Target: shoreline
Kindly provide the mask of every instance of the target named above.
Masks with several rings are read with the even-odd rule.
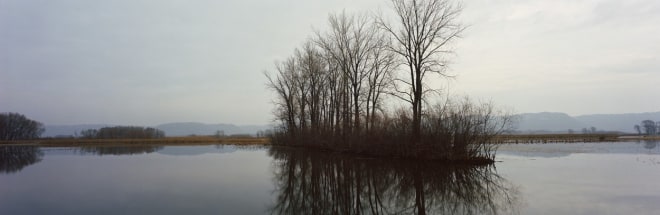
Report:
[[[569,143],[592,142],[617,142],[630,141],[653,140],[660,140],[660,136],[629,135],[611,134],[512,134],[510,135],[499,135],[493,138],[490,142],[495,144],[526,143]]]
[[[227,145],[270,145],[270,138],[249,138],[245,137],[237,138],[226,137],[228,138],[206,137],[198,137],[171,137],[151,139],[67,139],[47,139],[25,140],[0,141],[0,146],[5,145],[35,145],[51,147],[100,146],[116,145],[121,146],[166,146],[189,145],[216,145],[220,144]]]
[[[152,139],[67,139],[46,138],[31,140],[20,140],[0,141],[0,146],[5,145],[32,145],[60,147],[73,146],[91,146],[124,145],[139,146],[198,145],[216,145],[220,144],[227,145],[271,145],[270,138],[242,137],[225,137],[196,136],[192,137],[171,137]],[[530,143],[568,143],[591,142],[614,142],[629,141],[660,140],[660,136],[629,135],[607,134],[515,134],[511,135],[498,135],[489,142],[493,144]]]

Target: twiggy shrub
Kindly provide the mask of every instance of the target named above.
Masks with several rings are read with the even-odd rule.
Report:
[[[273,144],[278,145],[307,146],[369,155],[402,158],[426,159],[465,162],[489,163],[494,159],[496,146],[491,139],[510,128],[514,119],[511,113],[497,110],[492,103],[476,103],[466,98],[456,102],[452,101],[434,105],[425,112],[422,119],[422,132],[420,142],[410,142],[412,134],[409,126],[412,119],[409,112],[402,109],[376,117],[374,125],[369,129],[350,136],[333,136],[333,134],[316,131],[313,137],[311,132],[303,133],[299,132],[293,136],[284,125],[271,135]]]

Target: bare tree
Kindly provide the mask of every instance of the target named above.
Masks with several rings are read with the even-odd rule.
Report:
[[[641,126],[644,130],[647,135],[654,135],[657,133],[656,129],[657,129],[654,121],[650,120],[645,120],[643,121]]]
[[[446,57],[451,51],[447,46],[457,38],[464,29],[456,20],[461,11],[461,7],[446,0],[392,0],[394,10],[397,16],[397,24],[391,25],[382,17],[377,18],[380,27],[391,34],[394,41],[390,50],[398,54],[403,59],[403,63],[407,68],[406,75],[396,81],[404,89],[395,88],[395,96],[410,103],[412,107],[413,118],[412,123],[413,141],[419,143],[421,134],[422,104],[426,93],[432,91],[425,86],[424,82],[427,78],[427,74],[434,73],[444,77],[450,77],[446,72],[447,63]]]
[[[389,36],[383,32],[379,32],[376,38],[376,43],[370,54],[371,63],[370,68],[371,70],[368,77],[368,87],[366,107],[366,121],[365,126],[368,131],[375,124],[376,114],[377,110],[382,112],[381,103],[382,97],[392,86],[392,73],[396,66],[396,57],[394,53],[387,50],[391,43]]]
[[[293,72],[295,69],[295,61],[293,58],[289,58],[285,63],[276,63],[277,76],[273,78],[266,71],[265,74],[268,80],[267,86],[275,91],[278,97],[275,101],[276,107],[275,113],[278,118],[283,121],[286,127],[287,133],[294,137],[297,129],[295,118],[297,114],[297,108],[294,102],[296,93],[295,80]]]
[[[39,137],[45,130],[43,124],[39,122],[30,119],[21,114],[17,113],[0,113],[0,140],[15,140],[34,139]]]
[[[377,42],[376,38],[378,30],[368,17],[363,15],[354,16],[343,13],[329,16],[330,31],[326,34],[317,33],[317,42],[321,48],[325,49],[331,58],[339,64],[339,69],[342,73],[342,78],[346,80],[348,89],[352,97],[346,99],[351,101],[344,104],[352,107],[350,114],[352,116],[352,127],[353,133],[359,134],[361,125],[361,106],[363,90],[363,85],[373,71],[370,67],[369,56],[373,49],[377,46]],[[348,114],[350,110],[343,110]]]
[[[320,53],[310,40],[303,45],[302,50],[297,50],[295,55],[297,60],[298,66],[296,82],[300,93],[300,99],[298,100],[300,104],[300,122],[303,132],[307,133],[307,121],[309,121],[310,137],[315,138],[322,124],[320,120],[321,112],[321,97],[326,90],[324,77],[326,73],[325,63]]]

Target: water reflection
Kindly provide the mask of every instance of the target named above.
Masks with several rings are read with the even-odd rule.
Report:
[[[143,154],[152,153],[162,149],[164,146],[82,146],[76,149],[79,154],[87,154],[89,153],[99,155],[126,155]]]
[[[654,140],[644,140],[643,142],[644,146],[642,146],[646,149],[650,149],[649,150],[656,148],[658,144],[658,141]]]
[[[21,171],[25,167],[30,165],[35,164],[41,161],[43,156],[43,152],[36,146],[0,146],[0,173],[15,173]]]
[[[158,150],[158,153],[161,154],[177,156],[186,156],[199,155],[211,153],[232,153],[238,151],[257,151],[266,150],[265,146],[238,145],[234,145],[216,144],[218,145],[198,146],[193,147],[187,146],[168,146],[163,148],[162,150]]]
[[[268,152],[274,159],[274,180],[276,188],[276,202],[271,208],[272,214],[497,214],[502,213],[507,214],[518,213],[520,191],[502,177],[496,174],[494,166],[452,166],[437,164],[431,162],[389,161],[378,159],[364,159],[327,153],[309,152],[304,150],[273,147]]]

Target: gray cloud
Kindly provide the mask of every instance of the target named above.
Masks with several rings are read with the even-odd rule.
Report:
[[[148,125],[176,121],[223,122],[245,124],[266,124],[271,118],[271,95],[265,87],[262,72],[273,68],[273,62],[284,59],[312,33],[312,28],[323,29],[329,12],[372,10],[379,7],[387,11],[388,1],[311,1],[297,0],[275,1],[184,1],[177,0],[155,1],[94,1],[72,0],[38,1],[0,0],[0,111],[11,111],[23,113],[34,119],[50,124],[101,123]],[[484,1],[464,1],[464,22],[471,25],[463,39],[456,44],[457,56],[451,70],[460,76],[452,85],[454,91],[482,98],[491,98],[498,103],[513,107],[522,112],[561,111],[576,114],[593,112],[602,113],[657,111],[660,102],[632,96],[636,93],[652,90],[655,80],[659,80],[660,32],[660,4],[655,1]]]
[[[459,55],[453,68],[460,74],[455,87],[457,91],[483,98],[491,98],[499,103],[511,106],[521,112],[560,111],[571,114],[658,111],[660,102],[640,96],[639,92],[651,92],[660,78],[660,46],[660,38],[652,35],[660,35],[660,28],[655,27],[660,20],[660,3],[653,1],[469,1],[465,7],[464,16],[468,23],[473,23],[457,50]]]

